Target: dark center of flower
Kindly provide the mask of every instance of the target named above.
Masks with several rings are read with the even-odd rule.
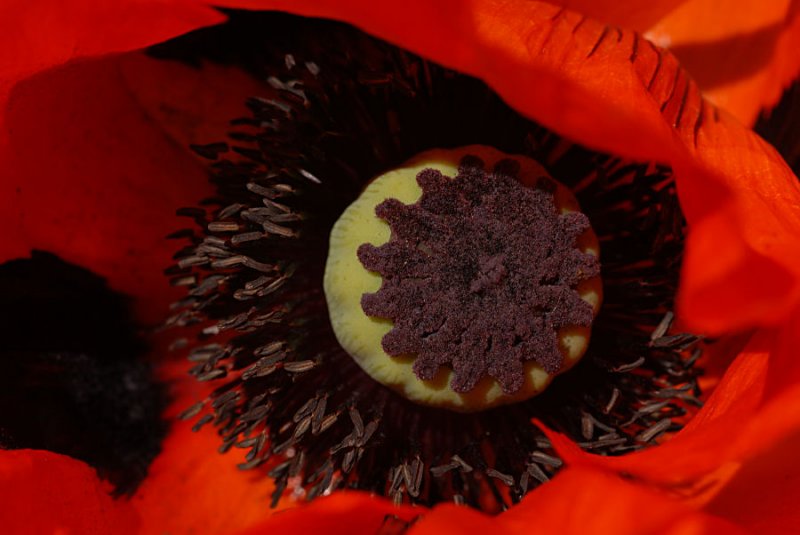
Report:
[[[534,189],[523,186],[517,178],[519,164],[512,159],[500,161],[491,172],[485,172],[480,158],[464,158],[454,180],[433,169],[423,170],[416,178],[423,192],[418,202],[409,206],[396,199],[387,199],[376,208],[376,215],[389,223],[392,233],[391,241],[379,246],[364,244],[357,251],[363,266],[382,275],[383,285],[377,293],[363,295],[361,303],[366,314],[393,320],[393,328],[382,340],[383,349],[391,356],[415,354],[414,371],[418,378],[432,381],[442,366],[451,366],[455,374],[450,386],[457,392],[468,392],[486,375],[498,381],[505,393],[512,394],[522,387],[525,377],[524,362],[535,359],[549,374],[560,371],[564,358],[559,347],[559,328],[575,325],[589,327],[593,318],[593,309],[575,289],[580,282],[599,274],[598,258],[577,248],[576,239],[590,227],[586,216],[577,212],[559,213],[554,202],[552,183],[544,179]]]
[[[217,191],[213,199],[180,212],[195,221],[172,236],[185,241],[168,272],[174,285],[187,288],[168,324],[193,328],[184,342],[195,378],[217,385],[213,392],[185,411],[183,418],[198,418],[194,426],[215,425],[221,437],[221,449],[246,448],[244,468],[262,467],[275,484],[273,505],[286,495],[313,498],[338,489],[358,489],[429,507],[446,500],[492,512],[502,511],[554,475],[563,464],[533,418],[570,437],[579,447],[600,455],[619,455],[647,447],[680,428],[699,406],[699,337],[672,330],[672,310],[682,255],[683,222],[670,169],[650,163],[631,162],[576,146],[512,111],[482,82],[449,70],[339,24],[277,14],[232,14],[230,23],[190,35],[158,48],[159,55],[198,64],[207,59],[231,60],[267,81],[261,96],[248,101],[249,115],[238,120],[229,141],[196,148],[207,159]],[[374,215],[375,206],[392,197],[410,206],[420,200],[415,176],[437,162],[427,162],[410,174],[417,196],[390,191],[371,202],[349,230],[382,229],[376,240],[353,232],[337,234],[338,224],[379,179],[413,157],[435,148],[468,147],[491,166],[499,160],[472,150],[475,145],[494,147],[525,165],[535,160],[557,183],[556,202],[565,190],[592,223],[593,245],[582,251],[603,249],[603,307],[592,323],[591,344],[585,336],[580,362],[565,354],[564,365],[575,365],[536,396],[473,411],[440,410],[445,404],[415,403],[377,379],[346,343],[384,355],[376,362],[396,377],[401,364],[414,385],[464,398],[468,397],[441,383],[420,380],[410,369],[417,360],[385,354],[380,340],[394,328],[390,319],[367,316],[359,303],[364,293],[381,295],[382,275],[362,267],[355,252],[363,242],[379,246],[391,241],[389,224]],[[500,333],[515,318],[527,318],[516,299],[554,303],[542,291],[570,280],[571,269],[551,269],[552,277],[519,288],[520,269],[544,270],[515,249],[513,232],[501,225],[494,241],[478,219],[468,233],[447,228],[441,238],[455,240],[439,261],[453,280],[460,277],[458,290],[437,293],[419,286],[438,300],[420,299],[420,318],[446,320],[468,314]],[[349,236],[347,269],[329,277],[333,239]],[[332,297],[363,321],[340,337]],[[514,225],[567,237],[572,226],[535,225],[518,212]],[[526,199],[506,203],[489,188],[480,193],[499,213]],[[441,239],[411,249],[410,261],[427,260]],[[412,338],[440,336],[445,324],[412,328]],[[535,314],[557,324],[560,304]],[[441,296],[456,310],[430,311]],[[419,204],[439,206],[445,190]],[[471,304],[468,313],[453,305],[456,296]],[[455,355],[439,369],[449,374],[456,368]],[[439,176],[423,174],[423,181],[435,189]],[[474,212],[489,209],[457,199]],[[457,159],[444,175],[458,176]],[[470,198],[459,189],[450,198]],[[427,212],[447,214],[447,205]],[[580,294],[590,278],[574,287]],[[515,219],[501,212],[499,222]],[[547,190],[533,187],[534,198]],[[575,269],[592,267],[576,260]],[[506,320],[493,317],[508,309]],[[523,365],[539,366],[535,358]]]

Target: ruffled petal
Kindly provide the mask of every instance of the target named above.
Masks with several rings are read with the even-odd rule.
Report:
[[[682,4],[653,26],[646,35],[657,43],[670,49],[693,76],[710,100],[730,112],[745,124],[752,125],[763,108],[770,108],[778,102],[782,92],[800,72],[800,3],[795,0],[739,0],[732,10],[727,3],[716,0],[691,0]]]
[[[389,2],[315,0],[311,1],[265,0],[258,5],[307,15],[341,19],[452,68],[483,78],[513,107],[566,137],[594,148],[635,159],[668,162],[675,169],[680,197],[691,228],[684,276],[686,283],[680,302],[682,315],[698,330],[713,332],[779,322],[800,299],[800,266],[789,252],[800,250],[800,184],[776,151],[741,124],[702,98],[699,88],[674,56],[632,32],[611,27],[558,6],[534,1],[474,0],[468,3],[453,1],[433,4],[422,0],[408,0],[399,5]]]
[[[123,535],[137,533],[139,521],[134,511],[126,501],[113,499],[109,494],[111,487],[99,480],[95,471],[83,462],[51,452],[34,450],[0,451],[0,524],[3,533],[14,534],[72,534],[101,535],[112,533]]]
[[[516,109],[575,140],[624,155],[655,159],[664,155],[664,146],[674,147],[671,131],[637,76],[630,60],[636,41],[637,57],[647,62],[654,51],[644,40],[630,32],[607,27],[583,15],[548,3],[533,1],[472,0],[468,2],[455,0],[433,3],[417,0],[405,2],[371,2],[367,0],[336,1],[330,0],[264,0],[259,4],[265,9],[278,9],[299,14],[346,21],[380,37],[447,66],[483,79]]]

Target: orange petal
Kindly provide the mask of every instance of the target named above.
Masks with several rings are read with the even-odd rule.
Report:
[[[700,90],[672,54],[655,47],[635,33],[610,27],[563,8],[536,1],[471,0],[431,4],[422,0],[377,3],[359,0],[344,3],[336,1],[252,0],[266,8],[282,9],[300,14],[344,20],[438,62],[484,79],[513,107],[566,137],[597,149],[632,158],[668,162],[674,167],[680,196],[691,229],[684,272],[686,282],[681,313],[697,330],[716,331],[779,322],[800,299],[800,265],[787,252],[800,250],[800,184],[776,152],[753,133],[700,97]]]
[[[110,486],[101,482],[93,469],[82,462],[65,456],[45,451],[29,450],[0,451],[0,525],[4,534],[30,534],[99,535],[113,533],[122,535],[137,533],[139,521],[130,505],[123,500],[114,500],[109,494]]]
[[[678,308],[681,315],[698,330],[716,333],[753,326],[780,323],[800,300],[800,264],[794,261],[793,251],[800,250],[800,183],[773,148],[722,113],[718,118],[709,118],[700,129],[695,156],[708,174],[696,173],[692,181],[684,178],[691,173],[677,175],[679,192],[690,226],[689,238],[686,244],[682,292],[679,296]],[[721,190],[729,192],[729,198],[719,202],[722,193],[709,186],[716,180]]]
[[[757,231],[748,231],[744,226],[750,222],[739,216],[744,206],[726,206],[703,220],[692,232],[692,238],[687,244],[683,269],[684,283],[678,304],[679,311],[690,318],[692,325],[703,331],[716,333],[745,328],[754,324],[779,323],[800,297],[800,288],[794,271],[767,254],[755,250],[747,243],[748,233],[755,244],[762,241]],[[766,228],[772,221],[765,225],[759,225],[761,231],[767,233],[782,232],[778,227]],[[790,229],[784,229],[785,242],[795,241]],[[789,255],[773,249],[776,245],[769,243],[764,246],[787,259]],[[762,205],[751,209],[766,210],[770,208]],[[740,204],[749,204],[744,199]],[[785,247],[794,247],[790,242]]]
[[[710,100],[729,111],[745,124],[752,125],[762,109],[771,107],[777,103],[783,91],[800,72],[800,2],[793,0],[738,0],[733,10],[727,2],[716,0],[691,0],[684,3],[653,26],[646,35],[657,43],[670,48],[696,80]]]
[[[723,525],[729,534],[744,533],[729,522],[693,511],[688,505],[665,494],[625,480],[616,475],[583,467],[565,469],[549,483],[540,487],[524,498],[522,502],[499,517],[496,523],[510,533],[557,533],[566,535],[590,533],[600,535],[633,535],[659,533],[692,533],[686,529],[693,529],[695,533],[721,533],[710,530]],[[427,516],[421,523],[428,521]]]
[[[398,521],[411,521],[426,510],[409,506],[396,507],[390,501],[358,492],[340,491],[328,497],[319,498],[304,506],[273,514],[268,520],[250,529],[241,532],[237,535],[253,535],[294,533],[303,534],[318,533],[328,535],[375,535],[385,523],[391,524]]]

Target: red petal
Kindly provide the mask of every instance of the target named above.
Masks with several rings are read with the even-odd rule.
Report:
[[[516,533],[532,533],[531,524],[525,532],[519,532],[513,529],[507,529],[501,519],[483,514],[469,507],[450,504],[444,504],[438,506],[419,520],[409,532],[408,535],[443,535],[448,534],[483,535],[489,533],[493,535],[512,535]]]
[[[637,535],[642,534],[693,535],[726,533],[732,535],[743,534],[744,530],[724,518],[696,511],[688,504],[659,492],[625,480],[614,474],[585,467],[567,467],[552,481],[528,494],[524,500],[501,515],[494,517],[488,516],[469,508],[450,505],[437,506],[418,521],[409,532],[410,535],[471,534],[521,535],[531,533],[556,533],[566,535],[581,535],[587,533],[602,535]]]
[[[189,144],[205,144],[227,140],[231,119],[250,115],[245,103],[247,98],[264,94],[263,84],[240,69],[207,62],[199,67],[193,67],[174,61],[157,60],[140,53],[133,53],[119,57],[118,65],[126,86],[148,120],[158,125],[177,148],[189,151]],[[192,156],[202,162],[204,168],[209,161],[200,159],[192,152]],[[194,203],[201,199],[203,192],[198,190]]]
[[[800,307],[794,311],[789,320],[776,333],[770,357],[770,362],[766,388],[767,393],[773,395],[789,389],[800,383],[800,358],[798,358],[798,347],[800,347]]]
[[[233,533],[258,523],[273,512],[269,509],[270,495],[273,489],[272,481],[261,470],[241,471],[235,466],[244,461],[245,450],[234,450],[224,455],[217,453],[221,440],[212,427],[194,433],[189,422],[177,422],[162,445],[162,452],[151,466],[147,478],[138,490],[131,503],[142,519],[142,534],[184,533],[205,534]],[[182,405],[182,410],[191,405]]]
[[[659,532],[660,535],[744,535],[749,532],[740,526],[724,518],[701,513],[697,513],[676,519],[675,523],[671,526]]]
[[[699,88],[671,54],[655,47],[633,32],[615,29],[551,4],[533,1],[473,0],[466,5],[458,1],[432,3],[420,0],[398,2],[265,0],[256,4],[302,14],[343,20],[460,71],[481,77],[518,110],[573,140],[592,147],[636,159],[668,162],[674,167],[684,210],[691,226],[685,271],[686,287],[682,300],[682,313],[698,330],[717,331],[780,321],[800,299],[800,266],[788,252],[800,250],[800,184],[778,154],[757,136],[701,98]]]
[[[583,468],[566,468],[552,481],[532,492],[519,504],[499,517],[496,522],[509,533],[540,533],[616,535],[636,535],[648,533],[686,533],[683,528],[704,529],[698,533],[713,533],[708,528],[724,526],[729,534],[744,533],[728,522],[693,510],[689,505],[664,494],[627,481],[614,474]]]
[[[671,49],[693,76],[710,100],[732,113],[745,124],[753,124],[759,112],[777,103],[783,91],[800,72],[800,3],[792,0],[738,0],[734,9],[727,9],[717,0],[691,0],[684,3],[660,21],[646,35]]]
[[[713,331],[778,320],[800,299],[800,265],[789,260],[785,252],[800,248],[800,192],[795,179],[777,155],[751,133],[702,102],[695,86],[670,55],[656,50],[635,34],[608,28],[575,13],[539,2],[500,2],[496,0],[474,0],[466,10],[462,2],[433,5],[419,0],[403,2],[401,9],[389,4],[355,1],[344,4],[330,1],[300,2],[248,0],[246,5],[283,8],[303,13],[345,19],[440,62],[482,77],[518,109],[561,133],[580,142],[625,156],[671,162],[677,171],[681,195],[693,230],[689,245],[683,310],[696,327]],[[730,292],[731,287],[755,288],[765,280],[785,282],[786,292],[777,292],[775,283],[757,296]],[[704,246],[716,238],[720,248],[731,248],[732,255]],[[707,215],[716,209],[718,220],[704,224]],[[25,239],[17,238],[18,250]]]
[[[205,166],[187,149],[190,143],[208,143],[225,139],[229,119],[245,114],[244,99],[260,92],[257,82],[239,71],[208,64],[199,70],[174,62],[158,61],[136,54],[73,65],[33,77],[18,85],[12,95],[6,126],[13,135],[8,146],[0,148],[0,163],[7,179],[0,184],[0,223],[9,239],[0,243],[0,260],[28,255],[30,248],[46,249],[108,277],[115,289],[137,296],[140,318],[158,322],[175,296],[160,270],[168,266],[178,245],[164,237],[187,223],[174,215],[177,207],[194,205],[211,192]]]
[[[351,535],[372,535],[377,533],[389,516],[394,516],[402,520],[409,521],[423,513],[424,509],[405,506],[397,507],[387,500],[371,496],[365,493],[342,491],[327,497],[317,499],[307,505],[274,514],[266,521],[253,528],[239,533],[239,535],[283,534],[296,533],[300,534]]]
[[[710,116],[703,124],[698,135],[696,158],[703,168],[690,182],[683,177],[692,176],[676,166],[679,192],[690,226],[683,270],[683,287],[678,311],[698,329],[717,333],[749,326],[780,323],[800,300],[800,266],[792,252],[800,249],[800,183],[773,148],[722,113],[718,120]]]
[[[635,0],[631,1],[617,0],[555,0],[551,3],[563,6],[571,10],[583,13],[594,19],[623,28],[643,31],[650,28],[687,0],[654,0],[643,2]]]
[[[172,422],[169,434],[162,444],[162,450],[150,467],[147,477],[130,502],[141,517],[141,534],[191,533],[196,535],[226,533],[233,533],[257,524],[274,512],[269,507],[270,495],[274,488],[272,481],[260,470],[242,471],[236,465],[245,462],[246,450],[235,448],[223,455],[217,452],[221,442],[213,426],[208,425],[196,433],[190,430],[195,421],[180,421],[176,419],[180,412],[207,398],[214,385],[195,381],[187,375],[185,361],[169,359],[165,349],[157,348],[160,378],[172,387],[170,391],[172,402],[164,417]],[[168,337],[164,337],[156,344],[165,345]]]
[[[61,455],[45,451],[27,450],[0,451],[0,525],[3,533],[16,534],[94,534],[101,535],[112,533],[123,535],[137,533],[138,519],[129,504],[123,500],[115,500],[108,494],[110,487],[99,480],[94,470],[80,461]]]
[[[174,214],[179,206],[192,205],[210,189],[204,169],[183,149],[168,142],[158,127],[138,108],[114,58],[77,64],[33,77],[18,85],[11,96],[6,126],[12,135],[7,146],[0,146],[0,165],[6,178],[0,185],[0,226],[11,241],[2,240],[0,259],[26,256],[31,248],[45,249],[109,278],[113,288],[140,297],[139,308],[147,320],[159,319],[174,296],[161,270],[169,265],[176,245],[163,238],[180,223]]]
[[[794,271],[773,258],[756,250],[747,243],[748,233],[755,243],[761,241],[759,231],[766,233],[768,242],[780,230],[769,217],[762,226],[758,217],[742,218],[739,214],[747,208],[728,205],[706,218],[693,229],[692,239],[687,242],[683,267],[683,285],[678,304],[679,311],[693,320],[693,326],[705,331],[718,333],[743,328],[755,324],[780,321],[795,304],[800,296],[800,287]],[[783,231],[785,247],[793,247],[794,235],[787,229]],[[770,208],[761,204],[750,209],[766,211]],[[774,243],[766,243],[766,249],[775,249]],[[761,228],[746,227],[751,222]]]
[[[226,20],[222,14],[199,2],[176,0],[131,0],[108,2],[93,0],[81,0],[66,2],[55,0],[5,0],[0,7],[0,41],[4,52],[0,58],[0,79],[7,83],[13,83],[27,76],[67,62],[73,59],[139,49],[165,40],[200,27],[216,24]],[[3,99],[0,91],[0,105]]]
[[[752,533],[787,534],[796,534],[800,523],[800,510],[797,506],[800,501],[800,461],[797,454],[797,445],[800,440],[800,431],[795,431],[748,461],[738,473],[727,484],[720,494],[707,506],[707,510],[724,516],[749,529]]]

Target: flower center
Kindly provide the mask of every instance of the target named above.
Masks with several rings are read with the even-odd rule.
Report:
[[[427,151],[408,163],[373,180],[333,227],[325,276],[325,292],[334,332],[342,346],[371,377],[417,403],[470,412],[526,399],[543,391],[555,375],[574,365],[587,349],[591,323],[599,308],[601,291],[597,239],[571,193],[529,157],[510,157],[489,147],[475,146],[460,149]]]
[[[239,118],[229,142],[194,148],[208,160],[217,193],[209,203],[179,211],[195,223],[172,236],[185,241],[167,272],[186,291],[168,324],[197,327],[196,339],[185,341],[193,375],[216,388],[182,415],[197,420],[195,426],[214,425],[220,434],[222,452],[235,447],[248,449],[242,468],[262,467],[275,484],[272,504],[287,496],[316,497],[340,488],[357,489],[428,506],[448,500],[495,513],[517,502],[532,488],[553,476],[563,463],[532,418],[568,436],[582,448],[600,455],[619,455],[649,446],[682,426],[699,406],[698,337],[671,331],[672,310],[682,252],[683,222],[670,169],[650,163],[631,162],[578,147],[513,112],[484,84],[335,23],[263,13],[262,23],[251,26],[239,63],[270,79],[261,96],[248,101],[249,117]],[[516,338],[484,345],[478,328],[477,357],[461,351],[429,359],[449,382],[421,379],[413,371],[425,339],[440,335],[448,319],[473,318],[493,333],[517,332],[516,319],[556,318],[563,307],[533,307],[537,314],[522,313],[518,304],[563,280],[583,297],[564,310],[585,308],[583,293],[594,277],[579,281],[554,268],[549,279],[531,275],[548,256],[541,252],[524,253],[521,240],[560,228],[552,220],[580,211],[587,215],[598,241],[577,232],[578,226],[565,225],[560,257],[603,249],[603,308],[592,321],[591,340],[582,359],[537,396],[511,403],[527,389],[490,365],[453,383],[459,357],[482,366],[498,342],[514,348]],[[428,221],[444,227],[437,240],[413,245],[408,267],[447,275],[439,285],[418,284],[419,296],[406,290],[413,276],[397,279],[381,254],[416,222]],[[469,199],[473,181],[500,221],[512,219],[491,234],[494,218],[448,215],[441,198]],[[550,352],[525,352],[529,360],[500,360],[510,365],[536,366],[567,369],[570,358]],[[387,293],[418,299],[402,310],[421,308],[418,323],[403,324],[404,312],[388,313]],[[242,34],[234,15],[230,24],[205,31],[211,49]],[[395,355],[384,349],[384,337],[403,326],[413,352]],[[476,395],[488,380],[499,397],[471,405],[458,399]],[[159,52],[196,63],[195,53],[178,43]],[[535,210],[504,214],[531,194],[542,200]],[[450,399],[409,401],[412,384],[426,396],[445,391]],[[466,155],[478,156],[486,165],[459,171],[459,162]],[[424,185],[436,186],[436,212],[422,200]],[[374,210],[388,199],[398,209],[384,220]],[[357,254],[363,243],[375,254],[367,270]],[[545,175],[532,158],[564,184],[537,180]],[[579,325],[558,328],[560,345],[565,332],[589,329]],[[488,209],[459,200],[469,214]],[[423,152],[434,147],[466,147],[453,151]],[[368,365],[386,368],[378,381]],[[548,183],[554,185],[552,200],[544,203]],[[377,310],[361,307],[365,293]],[[464,320],[456,334],[470,331]],[[498,147],[504,154],[474,144]],[[549,219],[536,211],[550,209]]]

